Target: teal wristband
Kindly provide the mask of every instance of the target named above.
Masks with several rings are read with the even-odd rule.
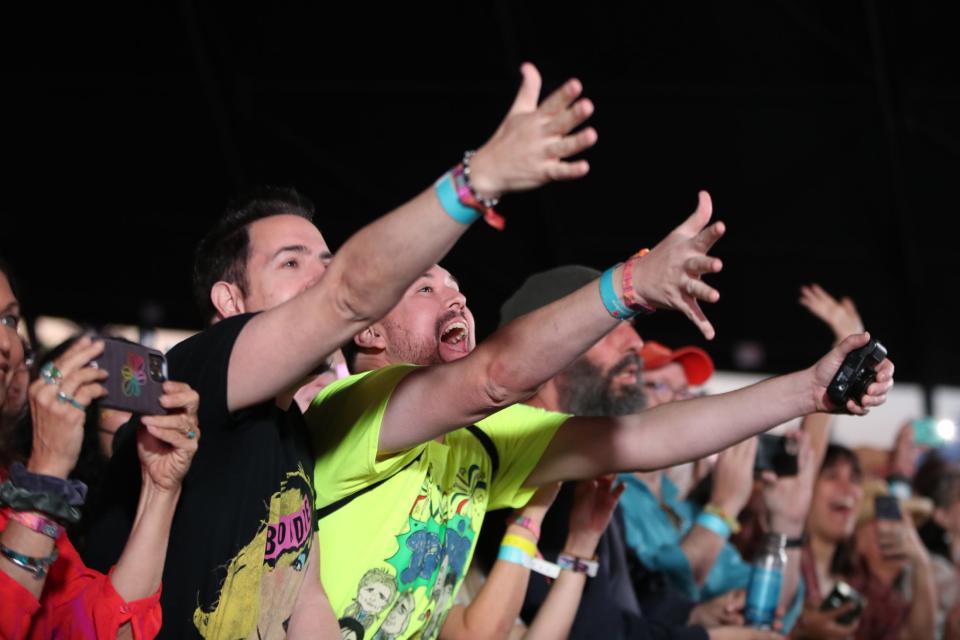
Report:
[[[435,184],[435,191],[442,207],[449,216],[458,222],[465,225],[470,225],[480,217],[480,213],[476,210],[465,205],[461,202],[454,184],[453,179],[452,172],[448,171]]]
[[[508,545],[501,545],[498,555],[498,559],[503,560],[523,566],[530,569],[532,560],[528,554],[519,548]]]
[[[608,269],[601,275],[599,284],[601,299],[607,311],[611,317],[620,320],[624,320],[636,316],[638,312],[633,310],[626,306],[620,296],[617,295],[614,284],[614,273],[619,264]]]
[[[695,520],[695,524],[711,531],[724,539],[729,539],[731,532],[729,525],[718,515],[704,511],[699,514]]]

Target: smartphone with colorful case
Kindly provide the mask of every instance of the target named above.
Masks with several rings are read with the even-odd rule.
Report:
[[[103,353],[95,360],[97,367],[108,370],[109,376],[103,383],[109,393],[98,401],[100,406],[145,415],[163,415],[168,412],[159,404],[159,398],[163,394],[162,385],[167,379],[167,365],[165,357],[161,352],[121,338],[101,338],[105,346]]]

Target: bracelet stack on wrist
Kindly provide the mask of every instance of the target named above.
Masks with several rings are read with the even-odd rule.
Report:
[[[494,228],[502,231],[505,226],[505,219],[492,208],[500,202],[498,198],[486,198],[477,193],[471,182],[470,160],[476,152],[468,149],[464,154],[462,162],[442,176],[435,185],[436,194],[445,212],[458,222],[467,225],[471,224],[482,216],[487,223]]]
[[[614,318],[620,320],[629,319],[639,314],[648,315],[656,311],[648,302],[636,294],[633,287],[633,269],[636,262],[649,253],[649,249],[642,249],[625,263],[618,263],[604,272],[599,280],[601,299],[608,313]],[[617,295],[614,283],[615,270],[623,264],[623,270],[621,282],[622,288],[622,295]]]
[[[503,538],[497,559],[517,564],[550,578],[558,577],[560,569],[557,565],[544,560],[539,553],[535,544],[526,538],[512,534],[506,534]],[[516,518],[519,519],[530,520],[526,518]]]

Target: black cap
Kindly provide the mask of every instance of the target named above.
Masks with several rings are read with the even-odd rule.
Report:
[[[601,272],[595,269],[579,265],[565,265],[534,274],[527,279],[522,286],[503,303],[500,312],[500,323],[501,327],[515,318],[538,309],[574,292],[600,276]]]

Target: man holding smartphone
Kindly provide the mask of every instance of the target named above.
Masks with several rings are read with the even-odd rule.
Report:
[[[234,205],[203,240],[196,253],[195,284],[206,317],[214,318],[213,326],[175,347],[168,355],[171,378],[189,381],[201,395],[200,422],[205,438],[184,485],[180,506],[172,530],[164,577],[162,637],[273,637],[311,633],[323,638],[336,636],[338,627],[320,584],[314,525],[313,459],[306,441],[302,417],[290,399],[340,345],[388,311],[416,278],[444,255],[477,217],[497,221],[490,202],[501,194],[534,188],[552,180],[580,178],[589,170],[586,161],[563,161],[595,144],[596,132],[590,127],[574,132],[593,112],[591,101],[579,98],[582,86],[575,80],[568,81],[539,105],[540,77],[533,65],[522,66],[523,83],[512,107],[491,140],[418,196],[355,234],[334,257],[312,219],[312,205],[292,190],[266,189]],[[139,475],[131,465],[132,438],[122,432],[108,482],[110,494],[91,532],[87,561],[94,567],[107,567],[130,531]]]

